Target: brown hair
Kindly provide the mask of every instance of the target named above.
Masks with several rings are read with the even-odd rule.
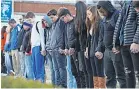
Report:
[[[32,12],[28,12],[25,17],[26,19],[30,18],[34,18],[35,16],[36,15]]]
[[[97,7],[95,6],[90,6],[86,9],[89,10],[94,16],[94,17],[93,21],[90,21],[89,18],[86,17],[86,20],[87,32],[89,32],[91,28],[92,23],[93,25],[93,33],[95,33],[98,29],[100,17],[98,11],[97,12]]]

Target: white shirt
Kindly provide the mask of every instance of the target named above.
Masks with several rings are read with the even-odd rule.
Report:
[[[36,28],[36,24],[37,22],[34,23],[32,29],[31,36],[31,40],[32,48],[37,46],[41,46],[42,50],[41,48],[41,51],[45,50],[44,36],[44,29],[42,27],[41,20],[37,25],[39,33],[37,32]]]

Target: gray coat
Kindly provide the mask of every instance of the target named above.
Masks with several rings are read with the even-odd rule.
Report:
[[[52,26],[52,30],[51,37],[50,46],[52,50],[55,50],[64,49],[65,47],[64,35],[65,29],[65,23],[61,20],[58,19]]]

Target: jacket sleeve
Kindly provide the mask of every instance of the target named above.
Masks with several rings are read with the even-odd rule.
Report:
[[[116,47],[117,41],[119,40],[120,32],[122,25],[123,16],[122,11],[119,13],[119,17],[115,19],[118,19],[117,22],[114,23],[116,23],[113,37],[113,47]],[[119,43],[120,43],[120,42],[119,41]]]
[[[75,48],[75,44],[76,40],[75,35],[75,26],[72,24],[70,28],[68,30],[68,34],[67,32],[68,36],[69,44],[69,48]]]
[[[41,49],[42,47],[41,51],[45,50],[45,46],[44,35],[44,29],[42,27],[41,22],[39,22],[38,25],[40,35],[41,45]]]
[[[96,51],[101,52],[103,53],[105,49],[105,47],[103,43],[104,31],[103,23],[100,24],[99,32],[99,36],[98,45],[96,49]]]
[[[139,44],[139,13],[137,13],[137,29],[134,37],[133,42]]]
[[[60,28],[61,32],[60,41],[59,43],[60,49],[65,49],[65,36],[66,24],[65,25],[64,21],[60,21]]]
[[[65,49],[68,49],[68,45],[67,34],[67,24],[64,31],[65,34],[64,35],[65,47]]]

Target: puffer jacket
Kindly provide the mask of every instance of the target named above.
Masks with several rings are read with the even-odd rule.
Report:
[[[120,42],[120,45],[127,46],[132,44],[133,43],[139,43],[139,34],[138,27],[139,27],[137,22],[138,16],[138,15],[135,10],[131,2],[132,1],[130,1],[127,6],[122,7],[124,8],[121,12],[121,16],[120,14],[118,21],[120,18],[124,18],[122,19],[121,20],[117,22],[113,38],[113,44],[114,48],[116,46],[118,42],[117,41],[118,38]]]

